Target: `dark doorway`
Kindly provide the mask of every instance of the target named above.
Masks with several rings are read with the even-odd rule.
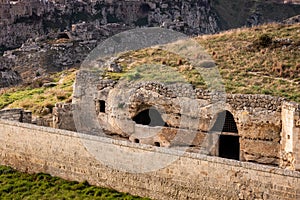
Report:
[[[239,160],[240,148],[239,138],[238,136],[226,135],[220,135],[219,142],[219,157],[231,159]]]
[[[66,33],[59,33],[57,37],[57,39],[70,39],[69,35]]]
[[[134,121],[138,124],[146,125],[151,126],[167,126],[167,125],[163,120],[160,113],[155,109],[153,108],[149,108],[151,109],[147,109],[141,112],[134,117],[133,118]]]
[[[238,133],[238,131],[233,115],[228,111],[222,111],[224,112],[220,112],[218,115],[215,123],[211,130],[211,131],[226,132],[234,133]]]

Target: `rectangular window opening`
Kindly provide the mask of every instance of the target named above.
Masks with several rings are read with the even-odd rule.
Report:
[[[100,111],[101,113],[105,113],[105,101],[104,100],[100,100],[99,103],[100,107]]]

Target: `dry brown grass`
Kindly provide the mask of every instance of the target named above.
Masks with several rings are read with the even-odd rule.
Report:
[[[227,92],[238,93],[257,93],[270,94],[276,96],[282,96],[295,101],[300,102],[300,39],[300,24],[290,25],[270,24],[251,28],[238,29],[215,35],[211,35],[197,38],[200,43],[212,56],[217,63],[226,85]],[[271,42],[266,45],[260,43],[261,38],[266,35],[271,38]]]
[[[68,70],[63,72],[52,75],[51,78],[53,80],[58,84],[56,86],[48,88],[44,87],[33,88],[32,86],[24,87],[19,87],[11,88],[4,93],[0,95],[0,108],[23,108],[32,111],[34,115],[39,115],[39,116],[47,114],[52,111],[52,109],[57,102],[70,102],[72,97],[73,90],[72,86],[75,79],[76,70]],[[45,112],[46,109],[49,112]]]
[[[290,25],[269,24],[251,28],[244,28],[228,31],[214,35],[207,35],[195,38],[215,60],[228,93],[259,94],[269,94],[275,96],[280,96],[300,103],[300,24]],[[72,85],[75,79],[76,70],[69,70],[50,76],[51,80],[58,83],[56,87],[48,88],[16,87],[5,91],[0,94],[0,108],[8,107],[11,108],[19,107],[31,110],[37,115],[43,115],[46,107],[51,110],[55,103],[71,101],[73,89]],[[187,81],[200,88],[206,88],[206,85],[198,71],[185,60],[179,56],[159,49],[146,49],[138,51],[126,53],[120,56],[117,61],[125,71],[122,73],[107,73],[106,75],[117,80],[125,75],[129,76],[142,75],[141,69],[147,64],[169,66],[172,73],[168,74],[164,73],[161,77],[165,80],[170,82],[180,80],[179,73]],[[152,72],[145,68],[145,74],[151,74],[144,77],[147,80],[155,77],[160,72]],[[263,34],[271,38],[271,42],[265,44],[261,42]]]
[[[285,97],[290,100],[300,102],[300,36],[300,24],[288,25],[270,24],[260,26],[251,28],[241,28],[220,33],[213,35],[206,35],[195,38],[196,41],[200,43],[215,61],[221,74],[228,93],[267,94]],[[187,81],[195,85],[196,87],[205,88],[205,84],[199,73],[195,69],[191,67],[187,61],[177,55],[158,49],[147,49],[134,52],[129,52],[122,55],[118,60],[119,64],[123,66],[123,69],[127,72],[138,66],[151,63],[160,64],[172,67],[183,75]],[[114,74],[114,78],[118,78],[123,75],[118,75]]]

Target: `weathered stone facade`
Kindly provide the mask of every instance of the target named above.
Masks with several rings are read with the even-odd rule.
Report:
[[[73,111],[72,104],[58,103],[57,103],[53,109],[53,127],[56,128],[73,131],[76,131],[76,129],[73,118]]]
[[[91,104],[95,104],[94,111],[100,125],[107,133],[116,134],[128,138],[133,142],[165,147],[183,146],[192,147],[196,151],[204,154],[225,157],[244,161],[268,164],[299,170],[299,150],[297,146],[299,129],[299,104],[292,103],[293,111],[287,111],[286,105],[291,104],[282,98],[265,95],[253,95],[227,94],[224,102],[218,102],[218,93],[214,94],[207,91],[179,84],[166,85],[155,82],[145,82],[137,85],[129,90],[126,99],[120,99],[116,81],[110,80],[104,80],[94,79],[94,86],[97,91]],[[231,145],[237,145],[236,155],[223,155],[224,152],[230,154],[223,145],[226,141]],[[77,88],[80,84],[86,84],[86,72],[81,72],[77,75],[76,84]],[[73,121],[69,118],[63,119],[72,111],[68,110],[57,115],[56,121]],[[73,103],[77,103],[85,92],[81,93],[75,93]],[[145,122],[153,110],[155,117]],[[64,128],[56,122],[56,128]],[[75,130],[76,127],[68,127],[67,130]],[[190,108],[193,103],[197,107]],[[158,118],[158,123],[152,120]],[[68,124],[73,126],[73,122]]]
[[[299,146],[300,136],[300,108],[299,104],[287,102],[284,102],[282,108],[282,124],[283,126],[281,134],[281,157],[282,157],[280,165],[284,168],[295,169],[299,170],[300,168],[300,150]]]
[[[25,111],[22,109],[3,109],[5,110],[0,110],[0,119],[14,121],[26,123],[31,123],[32,121],[32,112],[30,111]]]

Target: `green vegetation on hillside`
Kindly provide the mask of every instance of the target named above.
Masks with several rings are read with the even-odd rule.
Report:
[[[213,35],[206,35],[195,38],[211,56],[216,63],[223,79],[227,93],[258,94],[264,94],[283,97],[293,101],[300,102],[300,36],[300,24],[291,25],[270,24],[251,28],[237,29]],[[143,78],[139,72],[135,69],[150,63],[159,65],[165,65],[172,68],[174,72],[180,73],[183,78],[188,82],[199,88],[206,89],[206,84],[198,71],[185,60],[179,56],[159,49],[146,49],[122,54],[116,62],[123,67],[124,73],[107,73],[107,75],[115,79],[133,74],[138,74]]]
[[[260,94],[267,94],[275,96],[281,96],[293,101],[300,102],[300,36],[300,23],[293,25],[286,25],[272,24],[244,29],[238,29],[215,35],[204,36],[197,39],[212,56],[216,62],[223,78],[226,87],[226,91],[231,93]]]
[[[29,174],[19,172],[9,167],[0,166],[0,199],[53,199],[57,200],[62,199],[76,199],[80,200],[85,199],[94,199],[104,200],[115,199],[124,199],[128,200],[139,199],[149,199],[129,195],[124,193],[120,193],[114,190],[91,186],[86,182],[81,183],[73,181],[68,181],[42,173],[29,175]]]
[[[45,108],[47,108],[51,111],[54,106],[56,102],[70,102],[73,91],[72,85],[75,79],[76,70],[68,70],[63,72],[52,75],[50,79],[53,81],[53,86],[49,87],[43,86],[42,79],[34,81],[30,86],[14,87],[1,92],[3,93],[0,96],[0,109],[5,108],[23,108],[31,111],[36,115],[42,115],[49,114],[44,112]]]
[[[293,101],[300,102],[300,24],[291,25],[269,24],[261,26],[250,28],[237,29],[213,35],[206,35],[195,38],[212,57],[215,61],[221,74],[227,93],[256,94],[265,94],[284,97]],[[156,80],[155,74],[160,75],[162,82],[172,82],[185,81],[191,83],[196,87],[206,89],[206,84],[198,71],[185,60],[179,56],[159,49],[144,49],[139,51],[123,53],[115,62],[121,66],[124,72],[120,73],[115,73],[107,72],[106,76],[117,80],[122,77],[126,77],[130,80],[138,78],[141,80]],[[72,85],[75,79],[76,69],[55,74],[51,76],[52,81],[57,84],[52,87],[40,87],[41,83],[34,82],[31,86],[25,87],[17,87],[9,89],[0,95],[0,109],[5,107],[12,108],[20,107],[31,110],[37,115],[43,115],[43,109],[49,107],[50,111],[56,102],[70,102],[73,90]],[[168,65],[171,71],[160,68]],[[145,66],[157,66],[150,69],[145,68]]]

